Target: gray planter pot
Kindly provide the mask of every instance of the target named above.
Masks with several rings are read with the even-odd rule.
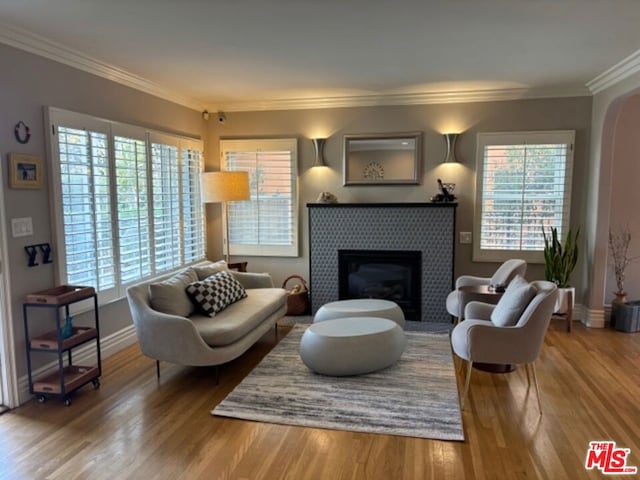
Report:
[[[615,328],[616,330],[626,332],[635,332],[640,331],[640,301],[632,301],[634,302],[618,303],[612,304],[611,322],[611,326]]]

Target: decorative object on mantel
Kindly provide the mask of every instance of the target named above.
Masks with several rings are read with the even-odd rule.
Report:
[[[459,135],[458,133],[447,133],[443,135],[445,139],[447,150],[443,163],[459,163],[456,157],[455,153],[455,149],[456,141]]]
[[[620,227],[619,229],[609,229],[609,250],[611,255],[613,272],[615,277],[617,290],[614,294],[615,298],[612,303],[626,303],[626,293],[624,290],[624,285],[626,277],[626,269],[629,264],[635,261],[640,257],[631,257],[629,253],[629,249],[631,241],[631,234],[628,227]]]
[[[333,194],[330,192],[326,191],[320,193],[316,201],[318,203],[333,204],[338,203],[338,198]]]
[[[40,244],[27,245],[24,248],[28,256],[28,266],[31,267],[39,265],[36,261],[36,258],[38,254],[38,248],[42,253],[42,263],[45,264],[52,263],[51,256],[51,248],[49,243],[44,243]]]
[[[345,186],[356,185],[394,185],[411,184],[416,185],[420,183],[420,175],[422,160],[422,132],[412,132],[408,133],[366,134],[344,135],[343,164],[343,182]]]
[[[9,187],[19,189],[40,189],[43,183],[42,176],[42,164],[41,157],[34,155],[11,153],[9,155]]]
[[[438,177],[437,181],[440,194],[439,193],[429,199],[432,202],[455,202],[457,198],[453,193],[455,187],[455,183],[443,183]]]
[[[29,126],[25,124],[21,119],[14,127],[14,135],[17,141],[21,144],[27,144],[31,137],[31,131]]]
[[[324,155],[324,148],[326,140],[325,138],[313,138],[312,141],[314,146],[315,154],[315,159],[314,163],[311,167],[322,167],[327,166],[325,162]]]

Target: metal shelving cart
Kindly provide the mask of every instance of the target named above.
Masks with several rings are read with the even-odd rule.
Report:
[[[97,295],[93,287],[64,285],[47,290],[27,295],[23,307],[29,386],[30,393],[36,395],[39,402],[44,402],[49,395],[60,396],[63,400],[65,406],[71,405],[69,394],[91,382],[96,389],[100,387],[101,365],[101,357],[99,339],[99,320]],[[95,327],[81,326],[73,326],[70,337],[63,337],[62,328],[62,320],[70,315],[70,304],[93,298]],[[55,309],[56,329],[31,338],[29,334],[29,326],[28,313],[29,308],[50,308]],[[57,355],[58,365],[57,371],[36,380],[33,379],[31,357],[33,352],[53,353]],[[97,366],[81,366],[73,364],[72,350],[91,341],[95,341],[97,357]],[[67,358],[66,366],[64,361],[65,351]],[[64,317],[60,314],[64,311]]]

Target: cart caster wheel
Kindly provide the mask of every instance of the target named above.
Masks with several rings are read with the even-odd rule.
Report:
[[[43,395],[38,395],[37,398],[38,403],[44,403],[46,401],[46,397]]]
[[[66,407],[70,406],[71,404],[71,400],[69,398],[65,398],[63,402]]]
[[[99,389],[101,384],[100,383],[99,379],[93,379],[92,382],[94,389]]]

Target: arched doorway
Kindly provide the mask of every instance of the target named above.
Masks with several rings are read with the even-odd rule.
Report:
[[[636,74],[593,96],[592,137],[589,167],[589,198],[586,206],[585,221],[587,227],[586,250],[586,258],[588,275],[586,300],[587,314],[585,319],[587,326],[601,327],[605,325],[605,307],[608,303],[607,289],[610,289],[608,265],[608,236],[611,220],[613,192],[616,188],[618,177],[622,174],[619,168],[613,169],[620,152],[615,149],[620,146],[617,134],[621,132],[619,122],[626,122],[627,114],[622,115],[627,107],[632,110],[636,100],[632,100],[632,104],[627,104],[630,98],[640,94],[640,74]],[[620,216],[616,215],[615,220],[619,220]]]

